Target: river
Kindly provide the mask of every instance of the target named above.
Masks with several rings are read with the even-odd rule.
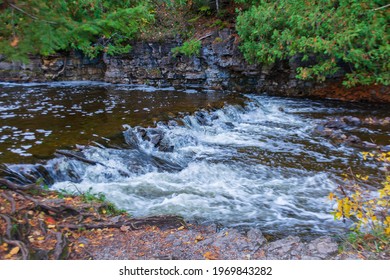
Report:
[[[260,94],[224,92],[201,89],[187,89],[159,88],[86,82],[64,82],[43,84],[0,84],[0,151],[1,175],[20,183],[26,183],[41,177],[51,188],[71,192],[102,192],[119,207],[136,216],[163,214],[178,214],[189,220],[204,223],[216,222],[224,226],[257,227],[272,234],[330,234],[344,232],[348,225],[334,220],[330,212],[334,206],[327,198],[328,193],[342,183],[343,173],[352,170],[357,173],[371,175],[373,188],[380,186],[380,177],[374,163],[362,161],[361,149],[314,133],[317,126],[326,120],[344,116],[352,116],[362,120],[368,117],[375,119],[389,117],[389,105],[338,102],[330,100],[318,100],[278,97]],[[390,127],[385,125],[367,124],[346,127],[347,133],[359,136],[363,140],[382,145],[390,145]]]

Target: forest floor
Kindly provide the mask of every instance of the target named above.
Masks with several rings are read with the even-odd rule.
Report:
[[[362,247],[357,249],[352,246],[344,246],[342,251],[340,244],[331,238],[324,236],[308,241],[302,241],[298,236],[290,236],[276,240],[275,237],[264,235],[257,229],[241,232],[233,228],[218,229],[215,225],[199,225],[186,223],[182,218],[175,216],[164,216],[140,218],[133,218],[100,197],[89,194],[74,196],[46,190],[34,184],[25,186],[21,186],[0,178],[0,250],[0,259],[37,259],[42,260],[53,259],[96,260],[100,259],[111,260],[124,260],[139,259],[143,260],[162,259],[186,260],[191,259],[231,259],[235,260],[256,259],[390,259],[389,252],[373,252]]]

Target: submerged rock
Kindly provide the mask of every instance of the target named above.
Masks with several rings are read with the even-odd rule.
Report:
[[[350,125],[357,126],[361,125],[362,122],[361,121],[359,118],[351,116],[346,116],[341,119],[346,123]]]

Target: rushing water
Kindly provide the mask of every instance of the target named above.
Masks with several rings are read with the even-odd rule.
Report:
[[[334,221],[329,212],[333,207],[326,197],[341,181],[341,174],[349,168],[358,168],[359,172],[369,174],[375,173],[373,166],[362,162],[358,149],[332,142],[328,139],[314,134],[313,129],[326,118],[345,115],[383,117],[388,116],[389,107],[302,99],[293,99],[257,95],[190,90],[157,89],[101,84],[94,85],[74,83],[21,86],[4,84],[0,93],[0,139],[2,160],[14,174],[16,179],[22,180],[23,174],[41,175],[53,188],[76,192],[92,191],[103,193],[118,206],[137,216],[160,214],[179,214],[188,219],[203,222],[216,222],[232,226],[256,226],[268,232],[294,234],[339,232],[346,226]],[[390,135],[388,127],[367,127],[350,130],[364,139],[372,139],[389,145]],[[74,147],[75,144],[82,144],[74,154],[78,157],[59,156],[39,165],[39,158],[46,158],[58,148]],[[80,161],[81,156],[90,162]]]

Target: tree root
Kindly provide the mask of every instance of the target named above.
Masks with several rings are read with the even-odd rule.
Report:
[[[113,223],[100,223],[92,224],[88,223],[78,224],[63,224],[58,226],[61,228],[65,228],[71,230],[78,230],[83,229],[88,230],[92,229],[115,228],[120,228],[123,226],[129,226],[133,230],[139,230],[143,226],[157,226],[170,227],[174,228],[175,227],[182,226],[187,227],[185,221],[181,218],[183,217],[166,215],[167,216],[155,216],[143,218],[137,218],[127,219],[126,221]]]
[[[12,197],[12,196],[7,194],[7,192],[6,194],[5,192],[1,194],[1,196],[10,202],[11,206],[11,214],[14,214],[16,210],[16,205],[15,201]]]
[[[17,240],[14,240],[4,239],[5,242],[11,245],[13,245],[19,247],[22,254],[22,259],[24,260],[28,260],[30,255],[29,250],[25,243],[21,241]]]

